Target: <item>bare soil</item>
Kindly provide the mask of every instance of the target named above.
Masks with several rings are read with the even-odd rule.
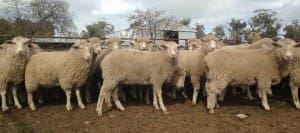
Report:
[[[185,100],[181,97],[176,100],[169,99],[164,95],[164,101],[170,114],[163,114],[162,112],[154,110],[151,105],[147,105],[141,100],[130,100],[124,103],[126,111],[122,112],[113,107],[111,110],[104,112],[102,117],[97,117],[95,110],[97,103],[87,104],[87,110],[81,110],[74,104],[74,110],[70,112],[66,112],[64,102],[60,102],[55,104],[51,104],[41,105],[37,111],[31,111],[26,105],[23,110],[18,110],[12,107],[11,112],[0,114],[0,133],[11,132],[84,132],[139,132],[143,133],[152,132],[169,132],[174,133],[178,132],[183,133],[199,132],[210,133],[219,132],[223,133],[240,132],[260,132],[267,133],[265,132],[295,133],[300,132],[300,111],[295,109],[292,102],[273,97],[269,100],[271,111],[267,112],[262,109],[258,100],[250,101],[244,96],[226,97],[225,101],[220,104],[220,108],[216,109],[216,113],[212,115],[208,114],[204,102],[201,98],[199,102],[195,107],[192,107],[190,100]],[[234,115],[241,113],[248,115],[248,118],[241,120]]]

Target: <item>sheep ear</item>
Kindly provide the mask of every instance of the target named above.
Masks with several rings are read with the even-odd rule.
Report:
[[[80,47],[78,44],[74,44],[72,47],[72,48],[77,49],[81,48]]]
[[[275,47],[283,47],[281,45],[276,42],[274,42],[271,44]]]
[[[130,42],[130,46],[136,46],[136,43],[134,42]]]
[[[13,43],[13,41],[11,40],[8,40],[4,41],[4,43]]]
[[[300,47],[300,42],[299,42],[295,44],[294,47]]]
[[[158,45],[158,48],[161,50],[165,50],[169,47],[167,45],[163,43],[163,44]]]

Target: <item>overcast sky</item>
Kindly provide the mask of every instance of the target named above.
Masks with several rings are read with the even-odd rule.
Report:
[[[215,26],[219,24],[225,24],[230,21],[231,18],[238,18],[246,20],[253,15],[253,11],[257,9],[267,8],[268,9],[273,9],[278,12],[278,17],[282,19],[285,24],[290,22],[293,19],[300,19],[300,0],[67,0],[70,5],[70,11],[74,19],[75,24],[78,32],[85,28],[86,25],[94,23],[105,18],[106,20],[114,25],[116,30],[128,28],[127,16],[136,9],[156,8],[167,11],[167,13],[178,17],[179,18],[184,18],[188,17],[192,18],[192,22],[191,27],[196,23],[204,24],[207,32],[211,32],[211,29]]]

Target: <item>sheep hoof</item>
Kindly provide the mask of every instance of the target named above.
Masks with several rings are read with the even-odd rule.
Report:
[[[197,102],[193,101],[192,102],[192,107],[195,107],[197,104]]]
[[[97,116],[102,116],[102,112],[101,111],[97,111]]]
[[[214,109],[209,109],[208,112],[210,114],[214,114],[215,113]]]
[[[125,108],[123,107],[118,109],[120,109],[120,111],[124,112],[125,110]]]
[[[18,109],[22,109],[22,106],[20,105],[16,105],[14,106]]]
[[[154,106],[155,111],[156,110],[160,110],[158,106]]]
[[[37,111],[35,110],[37,109],[35,105],[30,105],[30,109],[33,111]]]
[[[270,111],[270,107],[264,107],[264,110],[268,112]]]
[[[80,108],[84,110],[86,109],[84,105],[79,105]]]
[[[220,108],[219,104],[216,104],[216,108]]]
[[[72,109],[73,109],[71,105],[67,106],[66,107],[67,112],[68,111],[72,111]]]
[[[149,105],[152,103],[150,101],[146,101],[146,104]]]
[[[8,110],[8,107],[2,107],[2,111],[4,112],[8,112],[9,108]]]
[[[167,111],[163,111],[163,114],[171,114]]]

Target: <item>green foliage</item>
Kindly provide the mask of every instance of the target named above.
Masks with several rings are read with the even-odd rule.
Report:
[[[181,24],[185,26],[189,26],[191,22],[191,18],[185,18],[181,20],[180,23]]]
[[[299,20],[294,20],[293,19],[292,24],[286,25],[283,30],[286,32],[285,36],[286,38],[290,38],[298,42],[300,41],[300,24]]]
[[[114,26],[105,21],[99,21],[96,23],[91,25],[87,25],[86,27],[87,31],[82,31],[81,36],[84,37],[94,37],[105,38],[106,33],[107,34],[110,34],[114,32]]]
[[[232,20],[228,23],[229,27],[228,30],[230,34],[231,38],[231,39],[236,40],[241,40],[241,36],[240,35],[244,32],[245,32],[246,29],[245,29],[247,26],[246,22],[245,22],[241,19],[230,19]]]
[[[205,36],[205,31],[204,33],[205,28],[204,25],[200,24],[197,23],[196,26],[196,28],[195,28],[197,32],[196,34],[196,38],[201,38]]]
[[[213,30],[214,33],[215,31],[215,35],[220,38],[224,38],[225,34],[224,27],[223,25],[217,25]]]
[[[276,12],[270,9],[260,9],[254,11],[255,16],[254,16],[251,18],[250,19],[249,24],[253,32],[254,31],[255,31],[261,34],[262,37],[268,37],[272,38],[277,37],[277,35],[282,25],[281,24],[278,18],[276,18]]]

